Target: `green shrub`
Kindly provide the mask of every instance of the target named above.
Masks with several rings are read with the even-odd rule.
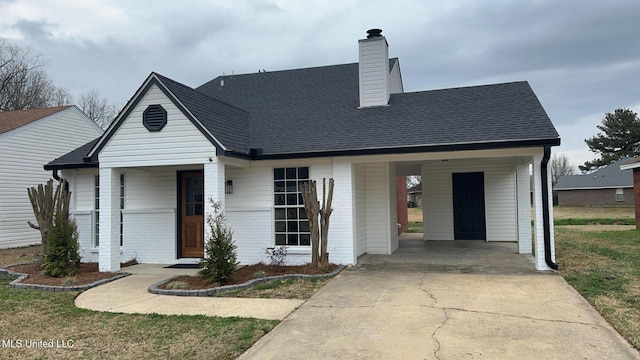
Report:
[[[232,278],[238,264],[237,260],[236,247],[232,239],[232,231],[224,224],[225,220],[224,215],[220,210],[220,203],[209,199],[213,210],[213,214],[208,214],[206,220],[209,230],[205,244],[205,257],[201,260],[200,265],[203,269],[199,271],[204,280],[210,283],[228,283]]]
[[[80,263],[79,248],[77,230],[77,226],[74,220],[69,217],[67,213],[55,217],[53,225],[49,230],[47,237],[47,247],[44,254],[43,267],[44,273],[49,276],[56,277],[64,277],[73,275]]]

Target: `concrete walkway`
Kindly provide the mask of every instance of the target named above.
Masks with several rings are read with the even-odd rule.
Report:
[[[125,313],[154,313],[166,315],[200,315],[226,317],[245,317],[277,320],[281,320],[303,304],[303,300],[271,299],[221,298],[207,297],[185,297],[150,294],[147,290],[150,285],[175,275],[186,274],[193,274],[198,270],[172,269],[166,269],[159,265],[142,264],[126,268],[132,275],[88,290],[79,295],[75,300],[75,305],[80,308],[106,312]]]
[[[438,244],[424,244],[420,243],[405,244],[392,256],[364,256],[358,267],[341,273],[239,358],[244,359],[550,359],[640,359],[640,355],[574,290],[559,275],[535,272],[530,257],[515,254],[515,244],[489,244],[481,242]],[[442,258],[457,252],[458,265],[443,262]],[[494,257],[508,259],[501,268],[500,263],[489,261]]]

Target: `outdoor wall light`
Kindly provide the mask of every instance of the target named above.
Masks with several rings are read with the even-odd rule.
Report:
[[[233,181],[231,180],[227,180],[225,186],[225,193],[228,194],[233,194]]]

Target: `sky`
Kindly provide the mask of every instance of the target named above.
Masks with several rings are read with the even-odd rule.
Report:
[[[527,80],[561,136],[562,145],[553,149],[554,153],[567,155],[574,167],[599,156],[589,151],[583,140],[598,133],[597,126],[607,112],[626,107],[640,113],[640,0],[597,1],[593,0],[495,0],[487,1],[365,0],[317,1],[295,0],[196,0],[190,1],[108,0],[0,0],[0,37],[11,43],[30,48],[48,61],[45,69],[56,85],[65,88],[77,99],[85,91],[96,90],[110,101],[124,106],[152,70],[189,86],[196,87],[220,75],[292,69],[358,62],[358,39],[365,38],[367,29],[380,28],[388,41],[390,57],[399,57],[404,88],[407,92]]]

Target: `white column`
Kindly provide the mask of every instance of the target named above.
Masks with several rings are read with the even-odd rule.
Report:
[[[534,206],[535,216],[534,220],[535,226],[535,254],[536,270],[553,270],[545,263],[544,242],[544,233],[542,200],[541,162],[543,155],[542,148],[538,153],[534,155],[533,165],[534,193]],[[554,260],[554,247],[552,207],[550,172],[548,172],[549,195],[550,207],[550,222],[552,258]]]
[[[355,249],[355,232],[354,227],[356,222],[355,218],[356,214],[353,172],[352,164],[350,158],[334,158],[333,163],[333,168],[334,190],[332,202],[332,207],[334,210],[330,218],[329,230],[328,249],[331,262],[345,264],[355,264],[357,260]],[[321,180],[317,179],[319,192],[322,184]],[[327,180],[327,191],[328,189],[328,179]],[[318,196],[323,196],[320,192]]]
[[[397,193],[396,182],[397,180],[396,163],[387,162],[387,172],[388,203],[389,225],[390,229],[389,236],[389,244],[388,253],[391,254],[399,248],[398,230],[397,223],[398,225],[397,210]]]
[[[211,207],[210,198],[215,202],[219,202],[221,206],[220,211],[224,212],[225,208],[225,166],[217,157],[213,157],[212,161],[204,164],[204,187],[205,207],[204,212],[205,220],[204,229],[205,243],[210,235],[210,230],[206,220],[208,217],[213,215],[213,208]]]
[[[113,168],[99,168],[100,188],[99,192],[100,202],[99,227],[100,231],[99,236],[99,271],[104,272],[114,272],[120,270],[120,253],[119,230],[119,172]]]
[[[530,193],[531,189],[529,168],[529,164],[516,165],[517,198],[518,220],[518,252],[521,254],[532,254],[531,214],[531,204]]]

